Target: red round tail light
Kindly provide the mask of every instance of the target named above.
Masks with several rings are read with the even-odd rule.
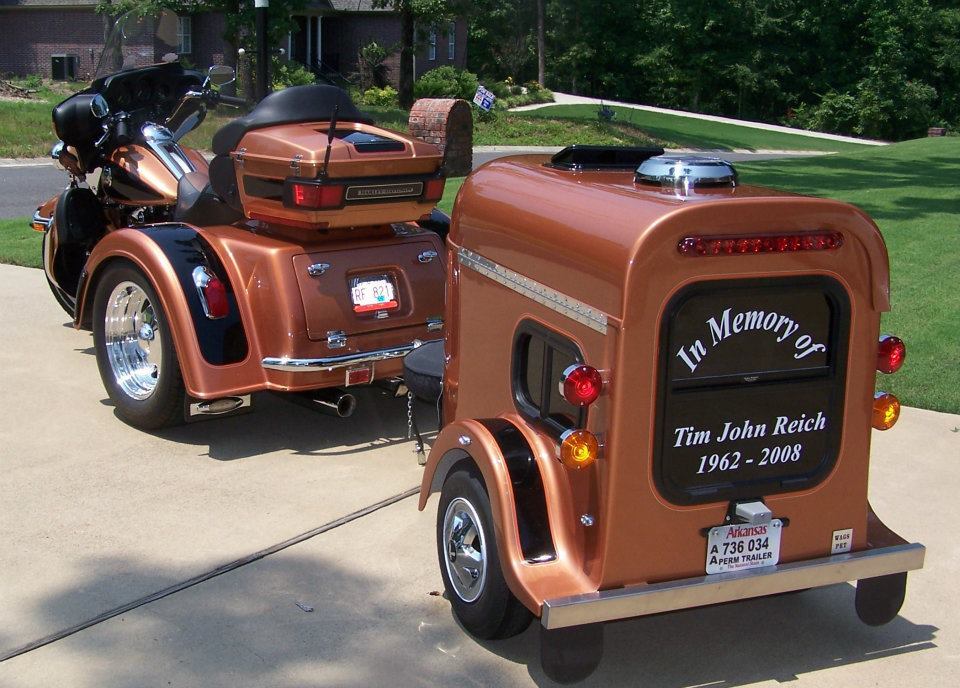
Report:
[[[903,365],[906,355],[906,350],[904,342],[897,337],[888,335],[882,335],[879,341],[877,356],[877,370],[888,374],[896,372]]]
[[[570,403],[576,406],[586,406],[594,402],[599,396],[603,387],[602,375],[593,367],[582,364],[574,364],[564,369],[559,385],[562,396]]]

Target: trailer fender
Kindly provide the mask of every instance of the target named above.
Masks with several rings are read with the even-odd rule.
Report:
[[[507,584],[525,606],[539,614],[540,600],[528,592],[522,580],[521,569],[525,564],[540,564],[557,560],[557,553],[549,521],[541,473],[529,443],[517,427],[505,418],[457,421],[444,428],[433,447],[426,466],[420,493],[419,510],[424,509],[431,493],[440,491],[447,477],[457,466],[467,462],[476,468],[482,477],[490,500],[499,554]]]
[[[188,393],[202,398],[204,392],[196,387],[205,366],[221,366],[242,361],[247,356],[248,344],[233,287],[218,255],[203,237],[202,230],[187,224],[168,223],[135,228],[125,228],[109,233],[97,244],[87,261],[78,286],[74,325],[78,328],[88,328],[92,325],[94,296],[100,279],[108,265],[119,260],[131,262],[149,279],[159,298],[170,325],[170,329]],[[207,267],[225,283],[230,312],[225,318],[211,319],[206,316],[193,279],[193,270],[199,266]]]

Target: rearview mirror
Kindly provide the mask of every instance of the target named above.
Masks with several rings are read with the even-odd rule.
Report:
[[[235,71],[232,67],[224,65],[214,65],[209,68],[208,73],[208,80],[213,84],[217,86],[222,86],[230,83],[235,80]]]
[[[96,94],[92,99],[90,103],[90,110],[94,117],[98,119],[101,119],[105,117],[109,114],[109,106],[105,98],[100,94]]]

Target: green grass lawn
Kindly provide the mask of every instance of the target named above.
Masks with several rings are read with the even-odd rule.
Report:
[[[802,135],[777,132],[666,114],[656,113],[615,106],[616,116],[611,124],[617,123],[645,133],[667,148],[691,148],[725,150],[735,149],[756,150],[797,150],[851,152],[865,148],[863,144],[846,143]],[[594,105],[554,105],[513,115],[526,118],[555,121],[560,120],[572,120],[596,123],[598,106]]]
[[[0,219],[0,262],[10,264],[38,268],[42,267],[41,254],[41,245],[42,233],[33,230],[30,226],[28,218],[18,218],[14,219]]]
[[[868,212],[877,223],[885,239],[890,257],[892,311],[883,315],[882,331],[902,337],[909,353],[903,368],[894,375],[878,375],[877,388],[892,392],[906,405],[960,414],[960,303],[960,180],[956,161],[960,155],[960,137],[910,141],[882,148],[872,148],[850,155],[738,164],[742,180],[806,194],[825,196],[853,203]]]

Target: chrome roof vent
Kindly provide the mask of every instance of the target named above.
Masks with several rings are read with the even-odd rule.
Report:
[[[735,187],[737,183],[737,173],[732,163],[716,157],[693,155],[662,155],[647,159],[636,168],[635,182],[685,190],[700,187]]]

